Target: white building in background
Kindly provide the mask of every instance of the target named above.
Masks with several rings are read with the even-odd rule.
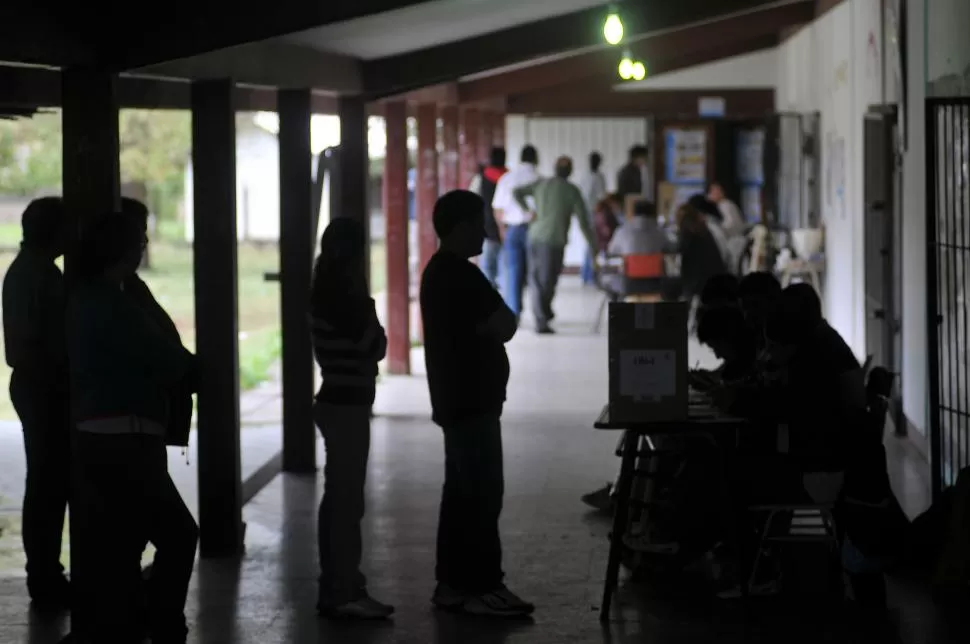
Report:
[[[279,241],[279,173],[278,118],[276,114],[260,112],[255,115],[254,122],[258,127],[239,132],[237,136],[236,157],[237,189],[237,228],[239,241],[274,243]],[[316,159],[321,151],[340,143],[339,118],[331,115],[314,115],[311,124],[311,147],[314,157],[314,177],[316,170]],[[190,159],[185,172],[185,194],[183,207],[186,240],[190,242],[194,239],[193,168]],[[383,119],[372,116],[369,123],[369,150],[371,158],[383,158],[386,144]],[[329,185],[325,180],[320,217],[320,230],[329,222]]]

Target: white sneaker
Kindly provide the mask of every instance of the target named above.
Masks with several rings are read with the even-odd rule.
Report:
[[[384,604],[364,594],[360,599],[336,606],[321,609],[321,613],[328,617],[340,619],[376,620],[389,618],[394,612],[394,607]]]
[[[467,598],[464,594],[459,592],[449,585],[442,583],[438,583],[431,600],[436,607],[447,610],[455,610],[460,608]]]
[[[492,592],[466,598],[460,606],[460,612],[470,615],[488,617],[514,618],[528,616],[531,611],[526,609],[527,604],[521,600],[517,600],[522,604],[518,608],[511,606],[499,592]]]
[[[524,600],[512,592],[504,586],[493,593],[502,599],[510,609],[521,611],[526,614],[530,614],[534,612],[535,608],[534,604]]]

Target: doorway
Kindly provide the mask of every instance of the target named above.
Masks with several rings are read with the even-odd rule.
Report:
[[[901,381],[902,361],[901,328],[902,279],[901,196],[901,166],[896,144],[897,138],[897,110],[895,106],[877,106],[869,109],[864,122],[864,245],[866,332],[866,348],[874,366],[882,366],[897,375],[890,401],[890,415],[897,435],[905,435],[906,427],[902,413]]]

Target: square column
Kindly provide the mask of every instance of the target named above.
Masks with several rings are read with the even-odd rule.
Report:
[[[486,163],[490,157],[492,145],[492,128],[494,120],[494,116],[492,112],[488,111],[481,111],[479,114],[479,132],[477,140],[477,163]]]
[[[459,161],[460,157],[459,140],[459,110],[457,106],[443,106],[440,112],[442,127],[442,152],[439,159],[439,194],[444,194],[458,188],[459,177]]]
[[[491,112],[491,138],[493,147],[506,147],[506,114],[499,112]]]
[[[307,318],[307,297],[311,290],[313,257],[315,248],[311,138],[311,91],[307,89],[277,91],[277,109],[279,117],[280,231],[279,251],[280,263],[283,410],[283,442],[282,469],[294,473],[314,473],[316,469],[316,432],[312,412],[314,379],[312,346]]]
[[[338,100],[338,115],[340,123],[340,141],[339,166],[336,170],[334,179],[331,183],[331,192],[336,194],[336,199],[332,198],[331,203],[337,202],[339,208],[331,208],[331,218],[340,217],[351,217],[357,219],[364,227],[368,238],[366,269],[368,273],[368,284],[370,284],[370,211],[368,201],[368,184],[369,170],[368,147],[368,116],[364,99],[357,96],[340,96]]]
[[[385,103],[386,149],[383,183],[383,204],[386,223],[387,319],[387,356],[389,373],[399,375],[410,374],[410,297],[409,224],[407,194],[408,153],[407,148],[407,104],[399,101]]]
[[[116,93],[116,77],[110,73],[88,68],[76,68],[62,71],[62,155],[63,197],[68,217],[76,218],[71,231],[77,231],[96,217],[120,209],[119,120],[119,111]],[[71,248],[76,242],[76,236],[71,241]]]
[[[460,113],[459,152],[459,183],[458,188],[467,189],[478,170],[478,165],[481,161],[478,157],[479,149],[479,141],[481,134],[481,114],[476,108],[463,108]]]
[[[63,196],[70,234],[65,261],[66,276],[70,283],[73,279],[77,244],[80,230],[95,218],[120,209],[119,134],[119,118],[114,75],[94,69],[79,68],[64,70],[61,75],[62,103],[62,156]],[[73,600],[72,631],[77,635],[91,635],[89,623],[91,590],[99,572],[101,562],[91,557],[78,529],[86,520],[83,505],[75,495],[82,488],[78,479],[72,479],[72,491],[69,510],[70,560]]]
[[[423,272],[425,265],[438,248],[438,241],[433,225],[432,217],[434,206],[439,194],[439,179],[438,175],[439,161],[437,150],[437,109],[435,104],[422,104],[417,107],[417,136],[418,140],[417,175],[417,218],[419,246],[419,275]]]
[[[194,262],[196,345],[201,371],[198,399],[198,453],[200,552],[202,557],[223,557],[241,555],[243,545],[242,498],[240,444],[236,182],[236,143],[233,83],[226,79],[195,82],[191,87],[194,242]]]

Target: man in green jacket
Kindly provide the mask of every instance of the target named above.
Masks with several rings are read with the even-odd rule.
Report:
[[[590,247],[595,247],[595,241],[590,225],[586,206],[580,190],[569,181],[573,168],[571,158],[563,156],[558,159],[555,166],[555,176],[515,189],[514,196],[517,202],[526,212],[530,211],[526,198],[533,197],[536,206],[529,229],[529,264],[531,291],[531,307],[536,318],[536,331],[540,334],[550,334],[554,332],[549,323],[554,318],[552,303],[563,264],[564,254],[572,218],[575,217],[586,240]]]

